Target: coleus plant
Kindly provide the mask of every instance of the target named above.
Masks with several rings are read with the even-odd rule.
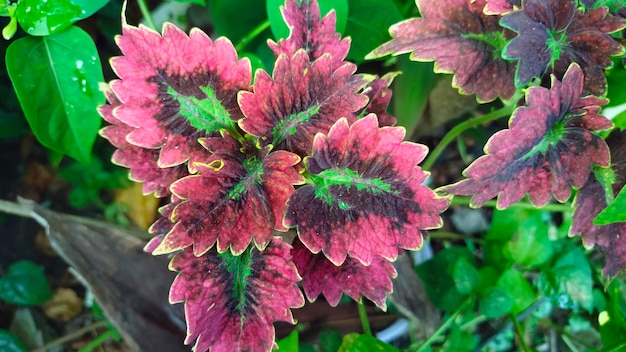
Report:
[[[132,179],[144,183],[144,192],[170,198],[170,203],[161,209],[162,217],[150,229],[156,235],[145,249],[154,254],[175,253],[170,268],[179,272],[170,292],[171,302],[185,302],[188,335],[186,343],[194,343],[197,351],[268,350],[275,346],[273,321],[294,322],[290,310],[304,305],[304,298],[297,284],[301,283],[310,301],[322,294],[335,306],[343,292],[358,301],[364,295],[383,309],[396,272],[391,263],[403,249],[419,249],[423,242],[423,230],[442,226],[441,214],[450,202],[422,184],[428,174],[416,166],[427,154],[426,146],[403,141],[405,133],[386,112],[392,77],[355,74],[356,65],[345,61],[350,41],[335,33],[335,12],[321,18],[317,2],[288,0],[282,12],[291,32],[288,38],[268,43],[276,56],[272,75],[259,69],[253,79],[249,59],[240,59],[227,38],[212,40],[197,28],[187,34],[167,23],[160,34],[145,27],[123,24],[123,34],[116,39],[123,55],[110,61],[119,78],[104,87],[109,103],[100,108],[101,115],[111,124],[100,133],[118,148],[112,161],[129,168]],[[297,238],[282,234],[290,229],[297,231]]]
[[[625,48],[609,34],[625,28],[623,19],[602,5],[559,0],[495,1],[478,0],[416,1],[422,17],[407,20],[391,27],[392,40],[371,52],[368,59],[410,52],[414,60],[435,61],[435,71],[454,74],[453,84],[463,94],[475,94],[479,103],[500,99],[513,108],[509,128],[495,134],[486,145],[485,154],[466,169],[464,180],[440,188],[438,194],[423,184],[429,174],[417,165],[427,156],[426,146],[404,140],[405,131],[387,111],[394,72],[381,77],[355,73],[357,66],[345,60],[351,41],[336,34],[334,11],[321,18],[317,0],[287,0],[281,12],[290,30],[289,37],[268,43],[276,58],[271,74],[261,69],[252,74],[250,60],[240,58],[228,38],[211,39],[197,28],[186,34],[169,23],[160,32],[123,23],[123,34],[116,39],[123,55],[110,60],[118,79],[103,87],[109,101],[99,111],[109,125],[100,132],[117,148],[112,161],[129,168],[132,179],[144,183],[144,192],[169,199],[150,230],[155,236],[145,249],[153,254],[173,254],[171,269],[179,272],[170,292],[171,302],[185,302],[189,342],[198,351],[267,351],[275,347],[273,321],[295,322],[290,311],[305,304],[300,285],[309,301],[323,295],[332,306],[337,304],[343,292],[357,301],[366,296],[382,309],[396,273],[392,263],[403,250],[417,250],[422,246],[425,230],[443,226],[440,214],[449,206],[450,194],[472,195],[476,207],[497,196],[500,209],[510,206],[528,194],[531,202],[540,207],[554,198],[565,203],[577,188],[572,234],[581,233],[587,245],[596,245],[607,254],[606,274],[613,275],[626,266],[626,226],[620,223],[596,227],[592,220],[612,199],[624,182],[611,185],[612,173],[626,179],[623,169],[610,169],[613,147],[596,133],[613,126],[599,111],[606,102],[604,70],[611,65],[610,57],[623,54]]]

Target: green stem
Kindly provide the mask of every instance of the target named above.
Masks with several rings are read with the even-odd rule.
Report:
[[[145,0],[137,0],[141,12],[148,27],[156,31],[157,31],[157,29],[151,14]]]
[[[372,332],[370,324],[367,315],[366,309],[364,304],[362,300],[358,303],[358,307],[359,315],[361,322],[364,334],[370,335],[371,337],[372,333]]]
[[[97,337],[93,340],[87,345],[79,350],[78,352],[89,352],[91,351],[105,342],[110,338],[114,339],[118,337],[119,335],[118,331],[112,330],[107,330],[107,331]]]
[[[430,170],[430,169],[446,147],[450,143],[462,133],[469,129],[494,120],[510,115],[514,110],[516,104],[510,104],[486,114],[463,122],[457,125],[447,133],[428,156],[422,166],[422,169],[426,171]]]
[[[537,210],[541,210],[555,212],[560,212],[567,213],[572,211],[570,203],[561,204],[559,203],[550,203],[545,205],[541,207],[536,206],[531,203],[524,201],[518,201],[510,206],[510,208],[530,209]],[[469,206],[471,202],[471,197],[455,196],[451,201],[450,205],[460,205]],[[497,200],[489,200],[483,204],[483,207],[490,207],[497,208]]]
[[[107,326],[107,321],[103,320],[102,321],[98,321],[80,329],[73,332],[67,335],[62,336],[59,338],[48,343],[43,346],[36,349],[32,350],[32,352],[44,352],[61,345],[67,342],[72,341],[81,337],[86,333],[103,327]]]
[[[432,231],[428,233],[428,237],[431,239],[436,239],[447,240],[445,239],[454,240],[468,240],[473,241],[479,243],[484,243],[484,240],[456,233],[441,231]]]
[[[519,342],[520,340],[521,347],[524,352],[529,352],[531,351],[525,340],[525,337],[520,324],[519,323],[515,315],[511,314],[510,317],[514,325],[515,329],[516,332],[519,337]]]
[[[245,47],[260,34],[265,30],[270,27],[270,23],[269,20],[265,20],[265,21],[261,23],[256,27],[251,30],[245,37],[243,37],[235,47],[235,48],[238,53],[242,52]]]
[[[448,317],[448,319],[442,324],[439,327],[423,344],[419,346],[415,352],[421,352],[427,349],[443,334],[454,321],[459,314],[468,307],[471,302],[471,298],[470,298]]]

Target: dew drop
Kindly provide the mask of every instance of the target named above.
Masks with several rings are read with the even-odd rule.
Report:
[[[76,68],[80,70],[83,69],[84,63],[82,60],[77,60],[76,63]]]

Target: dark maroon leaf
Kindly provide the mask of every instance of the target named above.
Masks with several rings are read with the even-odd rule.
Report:
[[[290,34],[287,39],[281,40],[276,43],[271,40],[268,41],[268,45],[273,51],[277,59],[281,54],[285,54],[289,57],[293,56],[299,49],[304,49],[308,55],[311,62],[327,54],[331,56],[330,64],[332,71],[340,67],[350,48],[350,39],[346,38],[342,39],[340,34],[336,32],[336,13],[332,12],[321,19],[319,6],[317,1],[307,1],[287,0],[282,10],[283,17],[290,30]]]
[[[338,118],[345,117],[352,121],[356,119],[355,113],[365,106],[368,99],[366,95],[356,93],[362,89],[366,82],[362,77],[353,75],[357,66],[346,62],[334,71],[332,67],[333,58],[327,53],[311,63],[305,50],[298,50],[294,56],[280,55],[277,60],[272,77],[262,70],[256,71],[254,92],[241,92],[239,99],[240,105],[245,117],[238,123],[244,131],[260,138],[262,145],[272,144],[278,149],[286,149],[304,157],[310,153],[313,138],[317,132],[326,133]]]
[[[297,155],[283,150],[271,152],[269,147],[252,156],[243,154],[239,143],[227,134],[223,137],[212,137],[201,140],[202,144],[213,153],[212,157],[202,163],[197,163],[198,175],[191,175],[176,181],[171,187],[173,194],[180,199],[172,214],[172,221],[176,223],[171,230],[154,250],[153,254],[169,253],[192,245],[195,255],[202,255],[217,242],[217,250],[221,253],[230,248],[233,254],[243,253],[252,240],[259,249],[263,249],[271,240],[273,229],[285,230],[282,220],[286,207],[286,201],[294,189],[293,185],[303,183],[303,177],[292,167],[301,160]]]
[[[120,80],[111,81],[111,87],[121,104],[115,108],[114,115],[122,123],[132,127],[126,138],[131,144],[158,151],[158,166],[171,167],[183,164],[190,159],[189,167],[193,172],[193,162],[204,160],[202,148],[197,142],[197,138],[215,134],[222,129],[235,133],[236,121],[242,117],[236,99],[239,90],[248,89],[251,79],[251,71],[249,59],[238,60],[236,52],[228,39],[222,38],[213,41],[204,33],[195,28],[188,36],[171,24],[164,25],[163,35],[143,27],[137,28],[124,23],[121,36],[116,38],[123,55],[112,59],[111,64]]]
[[[572,0],[526,0],[521,10],[512,12],[501,19],[500,23],[519,34],[507,46],[504,51],[504,56],[519,61],[515,79],[517,86],[523,86],[534,77],[541,77],[547,72],[561,77],[572,62],[578,63],[585,74],[585,92],[597,95],[604,95],[606,91],[606,80],[603,69],[610,67],[612,63],[610,57],[624,53],[624,47],[608,34],[624,29],[625,24],[622,18],[608,15],[608,9],[604,7],[584,12],[576,9],[576,3]]]
[[[377,115],[381,127],[384,126],[394,126],[397,122],[396,118],[387,112],[388,107],[392,96],[392,90],[389,88],[395,77],[401,72],[390,72],[381,77],[374,76],[362,92],[367,95],[369,99],[369,101],[362,114],[373,113]]]
[[[275,336],[273,322],[284,321],[296,324],[289,309],[304,306],[304,299],[297,285],[300,278],[290,256],[291,247],[278,238],[274,238],[264,251],[260,252],[255,248],[248,249],[237,257],[228,252],[219,254],[214,248],[197,258],[189,247],[175,256],[170,266],[174,270],[180,271],[171,288],[170,299],[171,303],[185,302],[185,311],[188,335],[184,343],[189,344],[195,341],[194,351],[228,352],[235,351],[269,351],[276,347],[274,341]]]
[[[371,300],[379,307],[384,310],[386,309],[386,295],[393,290],[392,278],[396,277],[397,273],[391,262],[379,257],[375,258],[369,266],[365,266],[355,259],[349,258],[341,265],[337,266],[328,260],[324,255],[311,253],[297,238],[293,245],[293,261],[302,277],[302,284],[307,297],[310,301],[314,301],[322,293],[329,304],[335,307],[339,302],[343,292],[356,301],[360,301],[362,295]]]
[[[313,253],[323,252],[330,261],[336,265],[344,263],[348,255],[365,265],[369,265],[380,256],[393,261],[398,255],[398,248],[419,249],[423,241],[420,229],[437,228],[443,224],[439,214],[447,208],[448,200],[438,196],[422,183],[428,174],[415,165],[425,157],[428,149],[423,145],[403,141],[405,130],[399,127],[378,127],[378,120],[373,113],[349,125],[347,119],[342,118],[333,125],[327,136],[319,133],[315,138],[311,156],[305,159],[309,182],[295,191],[289,199],[285,222],[286,226],[296,226],[300,240]]]
[[[499,16],[484,15],[485,0],[470,1],[466,0],[424,0],[416,2],[423,18],[412,18],[396,24],[389,29],[393,39],[373,51],[365,58],[374,58],[392,54],[396,55],[410,52],[412,61],[435,61],[435,72],[454,73],[453,86],[458,87],[462,94],[476,94],[479,101],[492,101],[499,96],[504,99],[510,99],[515,92],[514,79],[515,65],[502,59],[501,52],[512,34],[498,25]]]
[[[571,235],[580,234],[585,245],[589,247],[594,246],[606,255],[606,260],[603,273],[609,276],[614,276],[621,270],[626,269],[626,222],[620,222],[602,226],[596,226],[593,222],[596,216],[607,206],[606,191],[596,177],[590,176],[585,186],[580,189],[576,197],[574,204],[573,222],[570,231]],[[611,165],[616,177],[612,188],[613,196],[617,195],[626,183],[626,131],[613,131],[607,139],[607,143],[611,151]]]
[[[463,173],[468,178],[457,183],[443,188],[446,192],[459,195],[473,195],[472,206],[480,206],[490,199],[498,196],[498,208],[505,208],[521,199],[525,193],[529,194],[531,202],[537,206],[545,205],[553,195],[559,202],[564,202],[570,197],[571,187],[580,188],[586,183],[592,164],[606,166],[610,163],[609,150],[604,140],[591,132],[611,128],[613,123],[597,113],[607,101],[592,96],[580,97],[583,87],[583,73],[579,66],[573,63],[561,82],[552,76],[552,88],[532,87],[528,89],[526,97],[527,105],[517,108],[511,118],[509,129],[498,132],[490,138],[485,147],[486,154],[472,163]]]

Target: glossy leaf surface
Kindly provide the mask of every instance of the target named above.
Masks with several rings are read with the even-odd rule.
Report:
[[[19,0],[16,14],[21,27],[30,35],[39,36],[44,36],[59,32],[74,23],[90,16],[107,4],[110,0],[57,0],[53,1],[39,0]]]
[[[97,106],[104,103],[104,96],[97,86],[103,79],[101,65],[95,45],[90,36],[78,27],[72,27],[59,33],[44,37],[24,37],[12,43],[7,50],[6,59],[7,69],[25,115],[33,132],[39,141],[48,148],[70,156],[81,161],[88,161],[101,121],[96,110]]]
[[[38,305],[43,303],[51,298],[51,290],[44,273],[42,267],[30,261],[23,260],[14,263],[10,265],[5,275],[0,278],[0,300],[13,304],[22,305]]]

